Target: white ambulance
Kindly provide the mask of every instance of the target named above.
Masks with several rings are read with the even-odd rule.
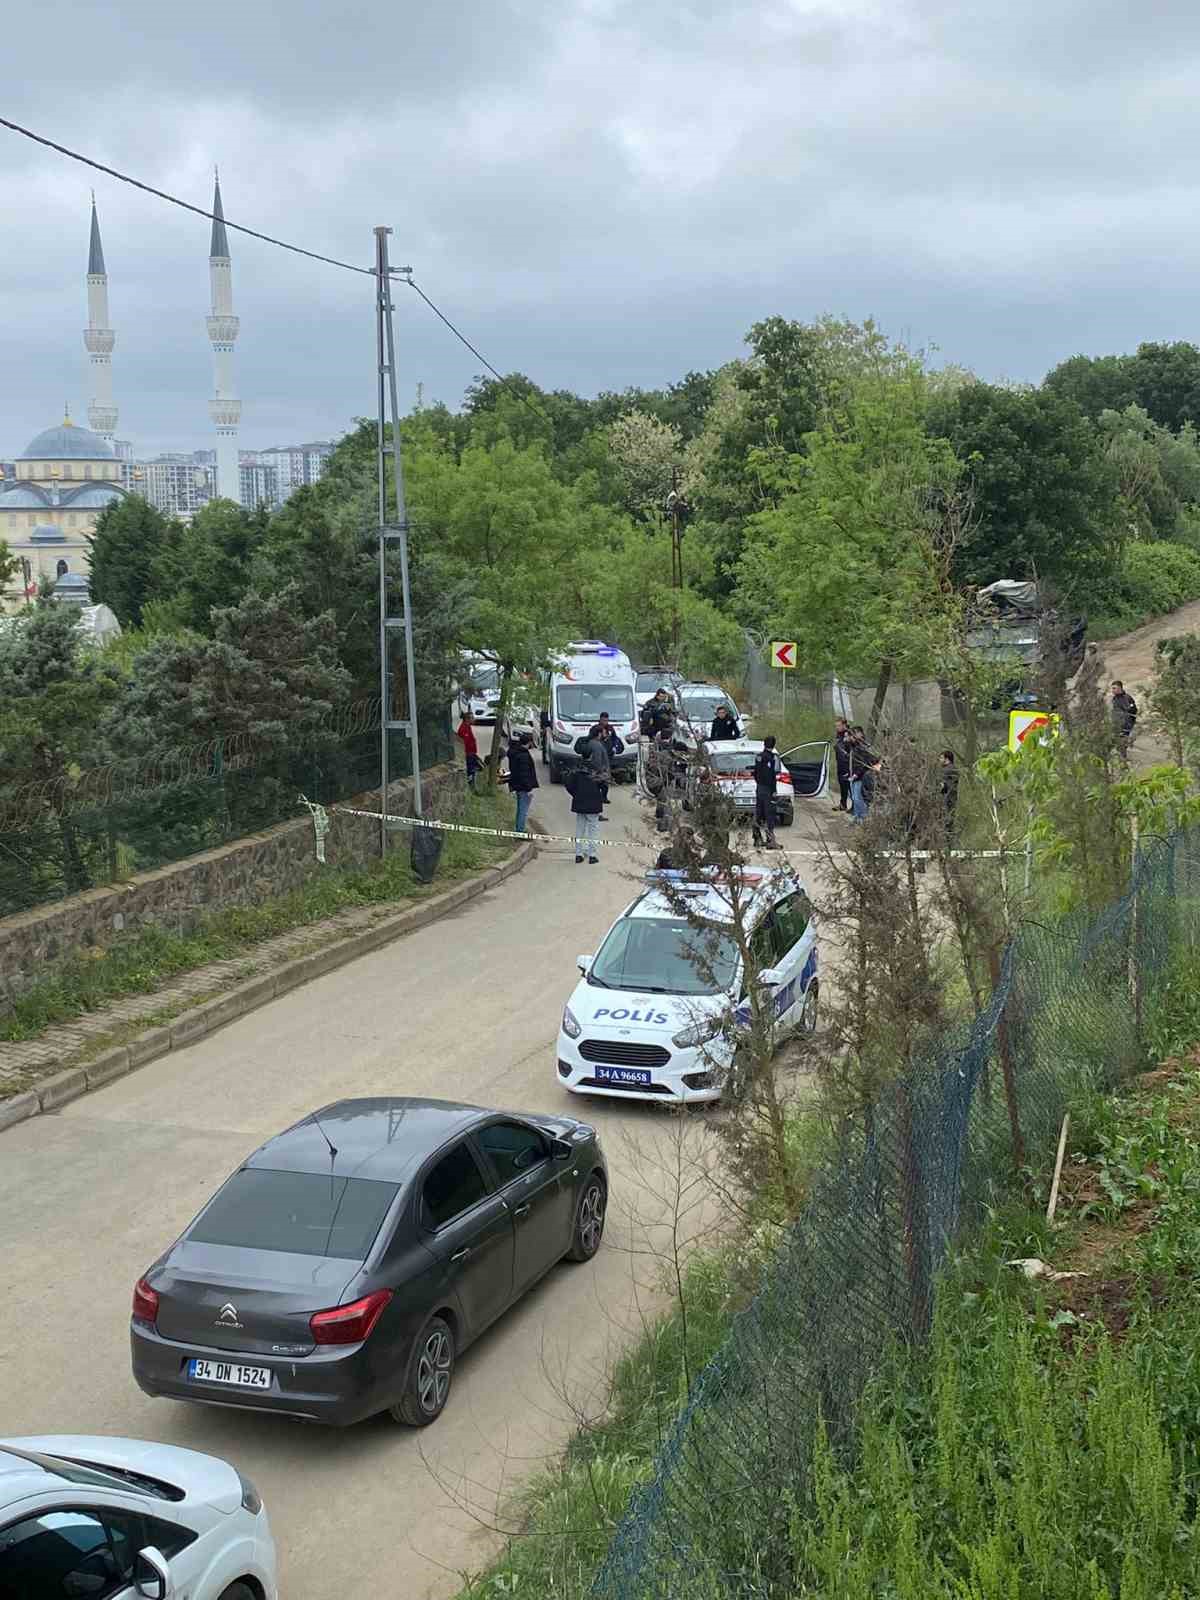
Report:
[[[613,762],[614,778],[626,774],[632,779],[637,769],[639,729],[635,693],[636,674],[627,655],[618,648],[598,640],[571,642],[551,673],[542,736],[542,753],[552,783],[562,783],[565,772],[582,761],[575,749],[576,741],[598,722],[603,711],[626,748]]]

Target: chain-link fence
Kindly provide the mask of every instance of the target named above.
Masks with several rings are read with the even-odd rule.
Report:
[[[955,1036],[940,1040],[916,1074],[892,1085],[844,1133],[761,1291],[698,1379],[647,1484],[636,1493],[592,1589],[597,1600],[774,1599],[795,1595],[789,1560],[789,1521],[807,1502],[814,1433],[822,1418],[835,1448],[852,1443],[863,1386],[891,1340],[920,1338],[930,1325],[936,1272],[956,1239],[998,1199],[1013,1170],[1014,1123],[1018,1123],[1028,1165],[1045,1171],[1065,1107],[1083,1090],[1111,1085],[1143,1059],[1142,1020],[1172,954],[1200,936],[1200,831],[1146,848],[1127,897],[1097,919],[1023,928],[1006,953],[999,984],[986,1010]]]
[[[270,749],[244,735],[166,753],[152,762],[114,763],[42,784],[0,790],[0,915],[7,915],[160,867],[298,816],[300,794],[324,806],[378,788],[380,772],[379,700],[370,698],[347,707],[316,744],[290,750]],[[421,764],[426,768],[449,759],[454,744],[444,712],[420,719]],[[395,780],[411,774],[411,745],[397,734],[390,747],[390,773]]]

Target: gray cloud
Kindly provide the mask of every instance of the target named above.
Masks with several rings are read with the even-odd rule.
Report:
[[[219,161],[228,217],[366,265],[375,222],[394,226],[393,251],[499,367],[583,391],[662,382],[737,354],[749,322],[767,314],[875,316],[882,324],[988,376],[1037,377],[1065,354],[1128,348],[1144,338],[1194,337],[1192,262],[1197,250],[1194,83],[1200,50],[1200,8],[1183,0],[1011,0],[1003,9],[932,0],[490,0],[425,9],[215,0],[199,11],[128,0],[114,10],[56,0],[8,19],[10,59],[47,66],[6,74],[5,114],[204,206]],[[110,282],[120,432],[146,451],[206,444],[211,364],[205,333],[207,225],[110,180],[96,177]],[[0,456],[17,450],[69,400],[80,419],[89,396],[82,340],[89,173],[12,135],[0,134],[7,243],[0,280]],[[244,445],[336,434],[373,403],[370,283],[233,236]],[[400,300],[405,389],[456,402],[478,365],[411,296]],[[47,39],[70,42],[47,62]]]

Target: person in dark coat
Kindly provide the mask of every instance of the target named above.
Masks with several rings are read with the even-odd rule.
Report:
[[[611,773],[611,765],[608,747],[602,737],[600,724],[597,723],[590,728],[587,734],[576,741],[575,750],[601,787],[603,804],[607,805]]]
[[[772,849],[780,848],[774,834],[774,809],[778,778],[782,768],[782,762],[776,751],[776,736],[767,736],[763,742],[763,748],[756,756],[753,765],[753,775],[755,783],[755,805],[753,827],[753,844]]]
[[[850,728],[845,718],[838,718],[836,722],[834,748],[837,776],[839,787],[839,803],[833,808],[844,813],[850,811],[851,793],[850,783],[852,742]]]
[[[717,707],[709,734],[709,742],[741,739],[741,730],[736,719],[726,705],[722,704]]]
[[[641,731],[646,736],[652,738],[661,732],[670,732],[674,722],[674,710],[667,690],[660,688],[642,709],[640,716]]]
[[[1133,736],[1138,713],[1138,706],[1133,696],[1126,691],[1122,681],[1114,680],[1111,685],[1111,714],[1121,753],[1127,756],[1128,748]]]
[[[608,756],[611,780],[616,757],[624,753],[626,747],[610,720],[608,712],[601,712],[598,723],[599,737],[606,749]],[[604,804],[608,803],[607,786]]]
[[[534,791],[540,786],[532,753],[533,734],[529,732],[522,732],[510,744],[507,752],[509,765],[508,786],[516,801],[516,816],[514,830],[519,833],[525,833],[528,815]]]
[[[592,865],[598,862],[599,825],[603,799],[600,782],[591,768],[587,764],[567,774],[565,785],[572,798],[572,812],[575,818],[575,859],[577,864],[583,862],[586,854]]]
[[[859,724],[851,730],[850,769],[851,808],[854,821],[864,822],[873,795],[879,766],[878,759],[867,745],[864,730]]]

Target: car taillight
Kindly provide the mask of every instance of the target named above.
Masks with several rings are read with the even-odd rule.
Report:
[[[790,773],[784,772],[779,775],[778,782],[783,785],[791,786],[792,780]]]
[[[136,1321],[155,1326],[159,1304],[159,1296],[143,1276],[135,1285],[132,1302],[132,1317]]]
[[[369,1336],[385,1307],[392,1297],[392,1290],[379,1290],[348,1305],[314,1313],[310,1319],[310,1328],[314,1342],[319,1345],[338,1345],[362,1342]]]

